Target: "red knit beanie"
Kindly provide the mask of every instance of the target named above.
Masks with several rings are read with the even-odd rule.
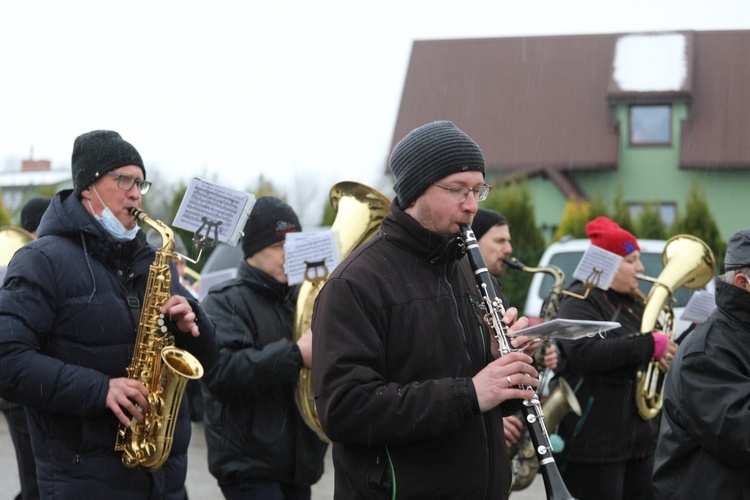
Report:
[[[589,222],[586,226],[586,234],[591,240],[592,244],[599,247],[624,257],[636,250],[640,250],[637,240],[630,232],[622,228],[616,223],[606,217],[601,216]]]

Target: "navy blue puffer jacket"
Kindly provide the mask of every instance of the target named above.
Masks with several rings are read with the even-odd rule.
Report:
[[[153,473],[123,467],[119,453],[114,450],[118,421],[105,404],[110,378],[124,377],[133,356],[140,308],[128,306],[127,296],[135,296],[142,303],[155,250],[147,244],[142,230],[133,242],[115,242],[89,214],[71,191],[62,191],[55,196],[39,227],[38,238],[18,251],[10,262],[0,296],[0,396],[26,406],[42,498],[156,498],[181,499],[185,497],[184,483],[187,467],[187,452],[191,428],[185,399],[180,412],[170,457],[162,468]],[[205,367],[210,367],[217,353],[213,324],[195,302],[190,302],[198,316],[201,335],[195,339],[181,332],[175,332],[176,344],[196,355]],[[191,297],[180,284],[173,266],[171,293]]]

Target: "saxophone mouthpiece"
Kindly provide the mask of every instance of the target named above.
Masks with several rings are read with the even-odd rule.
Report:
[[[523,271],[526,266],[524,264],[514,257],[510,257],[512,258],[506,259],[503,261],[509,266],[515,269]]]

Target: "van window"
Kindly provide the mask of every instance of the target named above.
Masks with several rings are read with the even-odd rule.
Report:
[[[574,251],[555,254],[550,260],[550,264],[558,267],[565,273],[565,281],[564,288],[567,290],[574,280],[573,274],[579,262],[583,255],[583,251]],[[664,269],[661,260],[662,256],[661,253],[641,253],[641,260],[644,266],[645,270],[643,274],[656,279]],[[544,272],[544,277],[539,291],[541,300],[545,300],[548,296],[554,283],[554,278],[550,275]],[[676,292],[676,301],[672,307],[684,307],[687,303],[693,291],[680,287]],[[645,280],[641,280],[639,286],[640,291],[647,296],[654,283]]]

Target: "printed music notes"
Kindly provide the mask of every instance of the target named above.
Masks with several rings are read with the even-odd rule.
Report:
[[[581,281],[589,288],[597,287],[603,290],[608,290],[623,258],[615,253],[606,250],[591,244],[582,257],[576,269],[573,274],[573,277]]]
[[[307,279],[311,281],[318,279],[325,280],[339,262],[338,245],[336,238],[333,232],[329,230],[307,232],[287,233],[285,243],[285,270],[288,276],[289,284],[301,283]]]
[[[191,180],[172,225],[195,233],[194,241],[197,248],[212,246],[219,241],[232,245],[236,245],[240,238],[246,221],[255,202],[255,198],[253,194],[246,193],[208,182],[196,177]]]

